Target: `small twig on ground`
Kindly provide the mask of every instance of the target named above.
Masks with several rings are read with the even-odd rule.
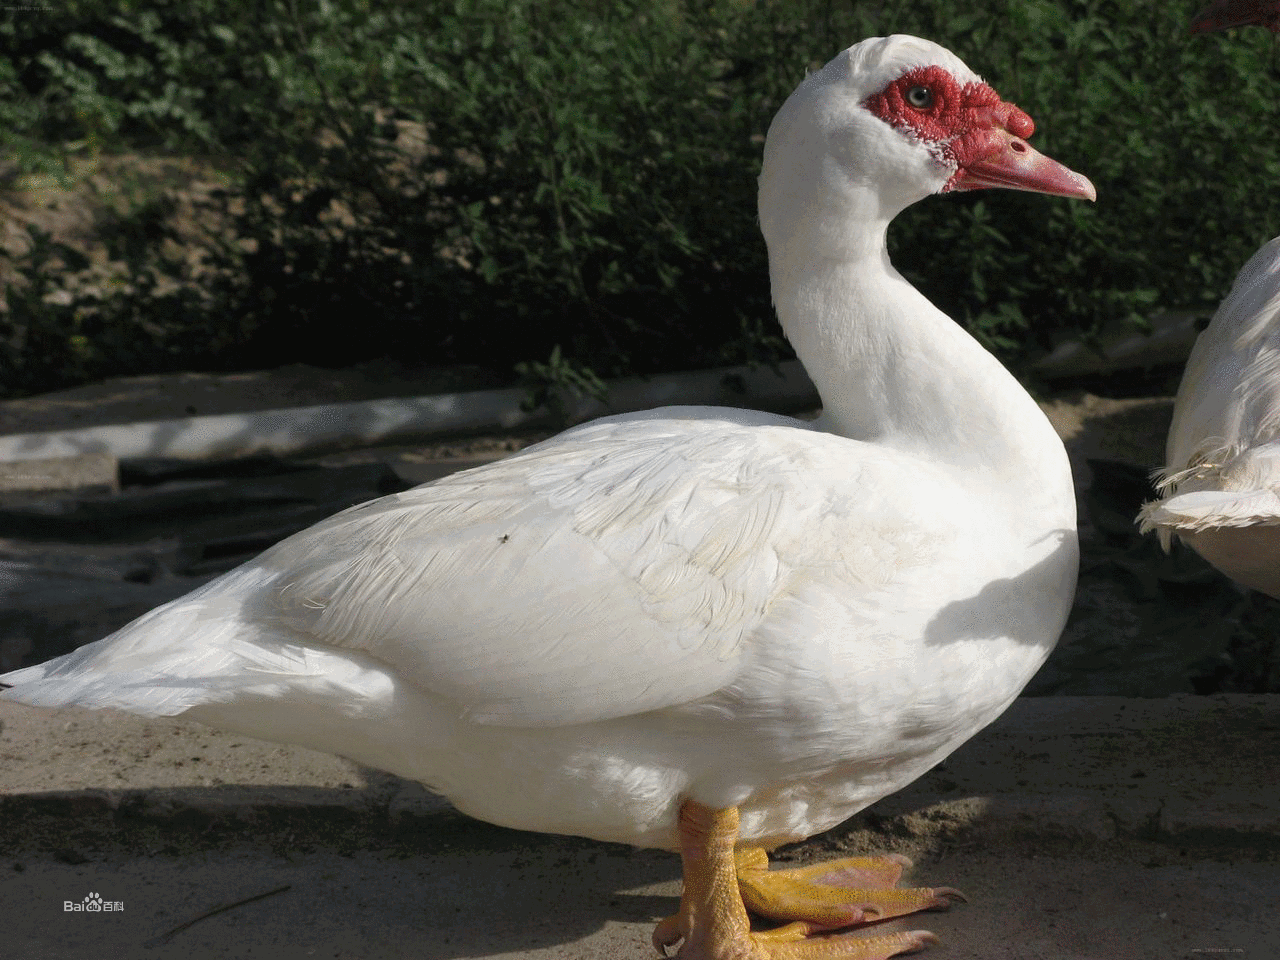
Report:
[[[145,942],[144,946],[150,948],[165,944],[178,933],[203,920],[225,911],[281,893],[290,889],[292,884],[285,884],[268,891],[216,906],[182,923],[165,933]]]

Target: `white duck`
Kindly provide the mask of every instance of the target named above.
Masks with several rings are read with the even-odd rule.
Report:
[[[826,404],[817,424],[743,410],[689,407],[595,420],[504,460],[345,511],[102,640],[51,662],[6,674],[6,698],[44,706],[118,707],[148,716],[182,716],[247,735],[315,747],[423,782],[474,816],[506,826],[681,850],[686,884],[679,912],[654,931],[660,949],[682,940],[681,957],[883,958],[929,943],[927,932],[829,939],[809,933],[948,904],[952,890],[895,890],[901,859],[842,860],[822,868],[768,872],[764,850],[826,830],[920,775],[1004,710],[1053,648],[1070,606],[1077,569],[1075,502],[1065,449],[1035,403],[1003,367],[904,280],[886,258],[885,229],[899,210],[931,193],[998,186],[1093,199],[1093,185],[1025,144],[1034,124],[942,47],[910,36],[866,39],[805,79],[770,128],[760,184],[760,211],[778,314]],[[751,933],[743,903],[789,925],[771,933]]]
[[[1166,466],[1158,475],[1159,500],[1145,505],[1139,515],[1141,532],[1156,531],[1166,549],[1175,535],[1234,581],[1280,599],[1280,237],[1265,244],[1240,271],[1229,294],[1195,344],[1178,390],[1166,450]],[[1193,18],[1193,33],[1254,24],[1280,30],[1280,3],[1275,0],[1220,0]]]
[[[1240,271],[1229,294],[1194,345],[1178,391],[1166,447],[1166,466],[1157,476],[1161,499],[1144,505],[1139,517],[1141,532],[1157,531],[1166,549],[1174,535],[1191,546],[1216,568],[1239,583],[1280,599],[1280,237],[1265,244]]]

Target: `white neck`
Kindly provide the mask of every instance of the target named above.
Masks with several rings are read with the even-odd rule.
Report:
[[[885,244],[888,221],[870,202],[850,204],[847,194],[840,218],[789,218],[792,233],[770,239],[770,262],[774,299],[782,325],[823,399],[824,411],[817,427],[839,435],[898,449],[956,467],[960,481],[984,492],[1042,504],[1074,507],[1070,469],[1062,444],[1038,406],[1009,372],[974,339],[935,307],[890,265]]]
[[[991,354],[921,295],[890,265],[885,241],[889,222],[907,206],[941,191],[956,170],[911,137],[902,135],[861,107],[867,93],[860,85],[881,83],[852,61],[923,43],[907,37],[859,43],[801,84],[775,116],[766,140],[759,195],[760,226],[767,242],[773,298],[782,326],[822,396],[824,411],[818,427],[839,435],[910,453],[929,463],[954,467],[955,480],[981,496],[993,495],[1022,516],[1074,526],[1074,500],[1070,469],[1062,443],[1031,397]]]

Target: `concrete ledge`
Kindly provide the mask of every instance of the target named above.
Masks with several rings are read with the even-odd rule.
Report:
[[[28,492],[71,491],[113,493],[119,490],[117,459],[108,450],[81,454],[5,462],[0,460],[0,493],[6,494]]]
[[[527,412],[521,408],[527,392],[513,388],[191,417],[159,421],[102,425],[68,430],[0,436],[0,462],[107,452],[119,457],[226,458],[262,453],[283,454],[403,441],[425,437],[532,427],[547,422],[547,411]],[[615,381],[609,385],[608,405],[588,398],[567,399],[566,410],[572,421],[672,404],[696,404],[742,406],[775,411],[797,411],[817,405],[817,392],[797,360],[778,365],[782,375],[769,368],[736,367]]]

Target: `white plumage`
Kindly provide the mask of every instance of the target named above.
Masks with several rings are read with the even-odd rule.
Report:
[[[1195,344],[1179,387],[1166,449],[1166,466],[1159,476],[1161,500],[1145,505],[1140,515],[1142,531],[1157,530],[1166,548],[1174,535],[1187,542],[1222,572],[1245,585],[1280,598],[1280,241],[1280,237],[1265,244],[1239,272],[1231,291]]]
[[[590,422],[502,461],[342,512],[190,594],[63,658],[8,674],[5,697],[43,706],[119,707],[149,716],[183,716],[257,737],[305,744],[424,782],[476,816],[506,825],[673,849],[681,800],[741,809],[741,840],[770,845],[825,830],[918,776],[1008,706],[1054,645],[1071,603],[1077,564],[1074,494],[1065,450],[1035,403],[999,363],[913,289],[888,263],[884,243],[887,224],[905,205],[944,189],[991,185],[962,179],[992,161],[984,154],[967,167],[950,142],[927,141],[868,111],[868,97],[915,69],[942,67],[962,91],[980,82],[952,53],[913,37],[891,37],[859,43],[805,81],[778,114],[768,137],[759,204],[779,318],[825,400],[817,424],[735,409],[675,408]],[[1088,183],[1017,141],[1013,187],[1091,197]]]

